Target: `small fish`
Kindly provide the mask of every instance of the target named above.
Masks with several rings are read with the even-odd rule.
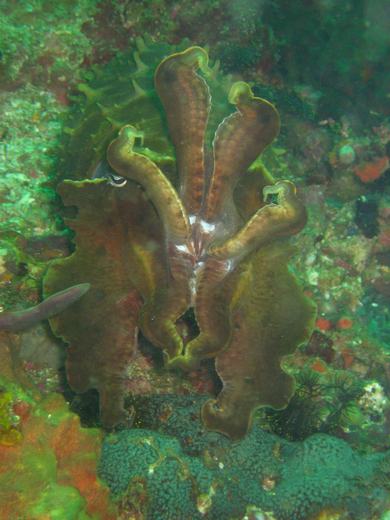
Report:
[[[56,293],[52,295],[42,302],[35,306],[30,308],[18,311],[12,311],[0,313],[0,330],[16,332],[24,330],[43,320],[47,319],[61,312],[80,298],[90,289],[90,283],[82,283]]]

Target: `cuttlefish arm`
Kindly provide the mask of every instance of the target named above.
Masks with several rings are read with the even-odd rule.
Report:
[[[226,325],[229,321],[229,297],[221,289],[223,280],[251,254],[268,246],[278,239],[296,234],[303,228],[306,222],[306,211],[302,203],[297,196],[295,186],[289,181],[284,180],[263,188],[264,201],[270,196],[275,196],[277,203],[267,204],[257,211],[245,225],[234,235],[220,244],[212,244],[208,249],[204,267],[200,273],[197,288],[195,307],[196,319],[201,332],[198,336],[188,343],[185,355],[179,356],[170,362],[172,367],[178,367],[185,370],[192,370],[196,368],[202,359],[216,357],[226,344],[231,333]]]
[[[209,88],[204,78],[198,74],[199,69],[208,72],[208,57],[205,50],[194,45],[182,52],[176,53],[168,57],[161,62],[155,73],[155,86],[165,110],[169,129],[169,133],[175,148],[177,168],[180,179],[180,196],[188,215],[196,215],[200,212],[205,186],[205,168],[204,145],[205,135],[211,102]]]
[[[243,258],[256,249],[258,249],[277,239],[294,235],[301,231],[306,223],[307,217],[306,210],[304,206],[297,196],[296,188],[292,182],[285,180],[281,180],[273,185],[265,186],[263,189],[264,200],[271,196],[275,196],[277,203],[273,203],[267,204],[258,210],[244,226],[234,235],[221,244],[212,245],[207,252],[209,256],[237,264]]]
[[[48,319],[64,310],[84,295],[90,288],[90,283],[81,283],[54,294],[49,297],[37,305],[20,311],[12,311],[0,313],[0,330],[4,330],[14,332],[22,331],[34,325],[43,320]]]
[[[111,167],[121,178],[133,180],[142,186],[157,212],[164,226],[166,249],[166,257],[168,261],[169,275],[168,284],[161,280],[157,286],[148,294],[143,294],[144,304],[141,311],[140,324],[141,331],[154,345],[160,347],[171,357],[175,357],[183,349],[182,340],[176,329],[176,320],[183,315],[190,305],[191,295],[190,283],[193,267],[192,261],[193,253],[190,238],[191,232],[189,220],[186,210],[180,198],[172,185],[155,163],[145,156],[134,151],[134,142],[138,132],[132,125],[126,125],[120,131],[117,138],[109,145],[107,152],[107,158]]]
[[[229,94],[229,102],[236,106],[236,111],[224,119],[217,129],[213,143],[214,164],[204,208],[203,209],[203,218],[208,222],[217,222],[221,220],[232,219],[231,214],[236,212],[235,205],[233,199],[233,193],[240,178],[245,174],[252,163],[277,136],[280,128],[280,120],[276,108],[270,103],[254,95],[249,85],[241,81],[233,84]]]

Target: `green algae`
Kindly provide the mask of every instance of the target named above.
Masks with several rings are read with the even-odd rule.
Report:
[[[30,509],[28,514],[33,518],[47,515],[52,520],[88,520],[94,518],[85,512],[86,502],[76,489],[71,487],[57,484],[51,484],[40,494],[39,498]]]
[[[96,11],[97,1],[91,0],[73,1],[54,3],[43,0],[23,0],[13,4],[3,0],[0,4],[2,15],[0,19],[1,49],[3,54],[1,64],[2,79],[0,83],[20,81],[21,75],[31,74],[37,82],[48,78],[47,64],[50,64],[50,74],[54,77],[64,76],[68,77],[79,68],[86,53],[91,52],[91,44],[88,38],[82,33],[82,26]],[[30,30],[33,23],[34,30]]]

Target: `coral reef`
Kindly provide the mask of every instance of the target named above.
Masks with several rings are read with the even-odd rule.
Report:
[[[53,519],[74,518],[110,520],[117,517],[115,509],[108,499],[108,490],[96,477],[96,470],[101,444],[101,433],[97,430],[80,428],[78,417],[68,411],[67,404],[61,396],[55,393],[42,398],[36,391],[22,389],[19,385],[1,377],[0,410],[0,518],[5,520],[10,518]],[[5,406],[11,415],[6,418],[4,411]]]
[[[165,116],[153,84],[153,73],[161,60],[192,45],[205,46],[214,62],[206,78],[213,101],[206,138],[209,147],[218,124],[233,111],[227,96],[232,80],[248,80],[254,94],[275,104],[284,122],[277,142],[264,150],[235,191],[235,202],[246,220],[252,217],[263,186],[274,183],[267,170],[298,185],[299,195],[308,212],[308,224],[292,241],[301,253],[290,258],[290,268],[303,281],[305,293],[319,305],[314,335],[283,363],[283,369],[296,380],[296,390],[286,409],[258,411],[260,426],[289,440],[304,440],[314,432],[331,432],[365,454],[380,453],[389,448],[390,419],[388,393],[390,386],[389,354],[390,237],[389,184],[390,133],[388,96],[388,2],[381,0],[338,3],[333,1],[311,0],[305,3],[222,0],[205,2],[81,0],[53,4],[40,0],[0,1],[0,113],[0,312],[22,311],[42,301],[41,282],[50,260],[72,253],[71,232],[61,224],[61,215],[75,215],[74,207],[63,210],[55,189],[58,179],[110,176],[111,183],[124,183],[108,166],[105,151],[122,126],[130,123],[143,137],[136,137],[133,152],[150,158],[176,187],[179,183],[175,170],[175,151],[167,133]],[[153,503],[153,474],[138,461],[131,461],[144,477],[136,478],[118,499],[119,513],[106,507],[107,490],[95,484],[99,433],[93,429],[85,444],[78,442],[86,432],[54,392],[62,392],[85,425],[98,425],[97,392],[76,397],[66,384],[63,367],[67,349],[50,332],[45,322],[23,332],[0,331],[0,391],[1,513],[7,518],[139,518]],[[123,374],[123,386],[135,411],[134,449],[163,464],[156,467],[156,480],[168,494],[161,508],[182,510],[164,476],[177,475],[184,503],[203,518],[220,506],[212,498],[225,496],[207,480],[219,459],[233,444],[215,432],[206,431],[198,419],[200,406],[220,389],[211,359],[186,375],[162,369],[162,351],[153,348],[141,334],[130,363]],[[342,488],[346,483],[353,498],[323,508],[320,497],[307,516],[312,520],[389,519],[381,483],[351,484],[342,467]],[[247,504],[232,492],[241,520],[279,520],[268,506],[278,485],[271,474],[261,475],[261,488],[269,501]],[[192,480],[191,495],[181,479],[190,475],[179,462],[205,455],[189,468],[204,469],[205,486]],[[190,310],[176,325],[185,347],[199,332]],[[164,457],[169,446],[179,459],[164,459],[141,441],[142,432],[160,446]],[[239,467],[248,460],[245,452],[226,487],[250,481]],[[74,428],[58,428],[47,418],[61,408],[65,424],[72,418]],[[64,458],[79,459],[79,480],[71,479]],[[114,212],[103,228],[108,237],[119,228]],[[322,436],[326,445],[346,455],[345,446]],[[95,216],[110,202],[103,198],[95,200]],[[91,489],[100,505],[93,509],[85,491]],[[289,443],[277,438],[282,445],[298,451],[305,443]],[[179,397],[194,391],[208,394],[203,399]],[[66,452],[64,438],[75,441],[73,454]],[[258,432],[257,418],[253,432],[261,442],[271,435]],[[252,189],[254,200],[246,213],[245,196]],[[50,436],[57,431],[60,435],[54,455]],[[108,281],[117,264],[108,263],[105,272]],[[355,456],[352,460],[364,464],[373,456]],[[112,319],[107,312],[100,313],[96,322]],[[379,465],[377,472],[387,485],[388,477]],[[149,205],[143,200],[134,206],[142,212]],[[217,72],[219,67],[234,76],[222,78]],[[255,489],[249,499],[261,493],[259,481]],[[217,458],[213,461],[207,453],[208,445]],[[305,482],[299,491],[316,488]],[[233,513],[220,508],[227,519]],[[300,456],[295,469],[303,469]]]
[[[219,124],[211,144],[206,130],[209,114],[212,125],[215,117],[206,78],[214,73],[208,66],[207,52],[198,47],[192,47],[165,58],[156,69],[155,86],[165,110],[179,177],[177,191],[150,154],[135,150],[135,141],[144,135],[135,125],[124,125],[107,149],[108,168],[101,179],[63,182],[59,190],[65,204],[78,206],[77,219],[67,219],[66,224],[76,232],[76,251],[71,257],[53,262],[44,281],[45,294],[50,295],[69,285],[88,281],[92,288],[81,301],[51,320],[53,331],[68,343],[67,374],[71,387],[80,394],[91,388],[99,390],[102,423],[109,428],[129,419],[124,404],[124,374],[136,348],[138,328],[150,342],[164,351],[166,364],[169,368],[196,369],[203,359],[214,358],[223,387],[216,400],[207,402],[201,411],[208,428],[239,438],[247,432],[253,410],[266,404],[279,408],[286,404],[293,391],[293,379],[280,369],[280,359],[309,337],[314,317],[314,306],[301,292],[286,263],[292,252],[283,239],[300,231],[306,221],[305,211],[291,182],[281,181],[267,186],[261,168],[244,175],[253,162],[279,131],[279,118],[272,104],[254,96],[249,86],[242,82],[233,83],[228,100],[237,108]],[[200,333],[185,345],[176,323],[192,307]],[[253,194],[254,187],[263,188],[264,202]],[[242,178],[241,188],[236,195],[236,187]],[[145,142],[149,138],[145,121]],[[107,141],[102,132],[101,143]],[[110,125],[106,133],[113,134]],[[101,162],[96,170],[104,168]]]
[[[43,1],[30,2],[23,0],[14,6],[2,1],[0,7],[2,14],[0,22],[0,30],[2,35],[0,69],[1,74],[0,87],[4,89],[14,88],[28,82],[38,85],[43,85],[53,92],[60,102],[67,103],[66,90],[78,78],[84,58],[91,54],[93,46],[82,30],[83,24],[87,23],[96,12],[96,1],[84,0],[77,3],[49,4]],[[35,30],[30,30],[33,23]],[[72,24],[68,21],[72,17]]]
[[[388,491],[388,453],[362,456],[352,451],[346,442],[323,434],[317,434],[300,443],[292,443],[262,431],[256,424],[244,439],[235,443],[217,434],[204,431],[197,417],[198,397],[187,397],[181,400],[174,396],[144,398],[145,419],[140,428],[108,435],[104,441],[99,473],[117,497],[119,510],[129,515],[150,520],[161,518],[165,520],[183,518],[202,519],[243,518],[247,504],[253,504],[279,520],[303,520],[314,518],[326,509],[349,512],[351,518],[370,519],[370,513],[382,511]],[[143,429],[146,425],[151,426],[154,431]]]

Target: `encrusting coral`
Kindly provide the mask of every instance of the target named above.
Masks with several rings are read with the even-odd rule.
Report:
[[[119,510],[127,513],[129,518],[165,519],[208,519],[243,518],[247,504],[254,505],[277,520],[319,520],[323,518],[380,518],[375,514],[381,510],[388,494],[389,452],[364,455],[354,452],[345,441],[325,434],[315,434],[300,442],[290,442],[262,430],[256,421],[251,431],[240,441],[233,442],[223,436],[204,430],[198,418],[199,401],[204,401],[204,396],[147,396],[137,400],[140,413],[139,427],[108,435],[104,440],[99,472],[117,498]],[[320,516],[326,510],[334,511],[334,516]],[[248,518],[269,518],[264,516],[248,516]]]
[[[203,421],[208,428],[238,439],[246,433],[254,409],[261,405],[284,407],[293,393],[293,379],[281,370],[280,360],[308,338],[314,319],[314,306],[303,294],[286,264],[292,250],[284,239],[300,231],[306,222],[306,214],[292,183],[285,181],[274,182],[259,168],[250,169],[251,165],[279,131],[279,117],[273,105],[255,96],[244,81],[233,84],[227,97],[236,109],[216,126],[217,109],[210,103],[214,71],[208,67],[208,55],[201,47],[191,47],[164,58],[155,72],[155,87],[165,111],[176,162],[169,161],[144,146],[141,125],[121,125],[107,117],[111,134],[115,125],[117,136],[108,146],[107,159],[95,165],[95,179],[77,181],[65,180],[58,189],[66,206],[78,206],[78,215],[65,223],[75,232],[76,251],[69,257],[52,262],[44,281],[44,293],[49,298],[69,287],[88,282],[90,289],[83,297],[50,320],[53,331],[67,342],[67,376],[71,388],[80,394],[93,387],[99,391],[102,423],[109,428],[127,421],[128,413],[124,406],[124,376],[137,345],[138,330],[156,346],[164,351],[166,367],[193,370],[203,359],[213,358],[224,387],[216,399],[206,402],[202,410]],[[175,324],[191,307],[200,333],[186,344]],[[153,97],[155,119],[161,122],[161,112]],[[175,189],[172,164],[176,164],[177,180]],[[254,189],[263,192],[264,201],[260,194],[254,197]]]

